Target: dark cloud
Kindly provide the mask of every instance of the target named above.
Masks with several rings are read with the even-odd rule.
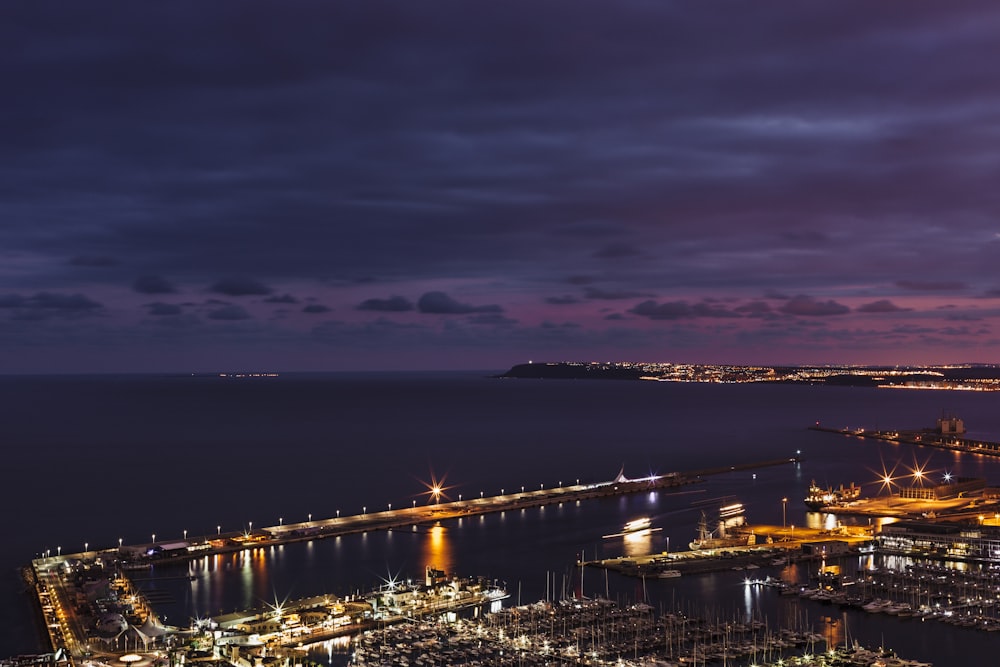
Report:
[[[208,312],[206,317],[213,320],[234,321],[251,319],[251,314],[242,307],[238,305],[227,305],[215,309]]]
[[[856,308],[857,311],[863,313],[882,313],[901,312],[909,310],[909,309],[899,307],[887,299],[880,300],[864,304]]]
[[[596,258],[607,259],[617,259],[636,256],[640,254],[640,251],[630,244],[620,243],[614,243],[605,246],[598,250],[592,255]]]
[[[93,268],[106,268],[118,266],[121,263],[116,259],[111,257],[98,255],[78,255],[69,259],[68,263],[73,266]]]
[[[467,321],[472,324],[487,326],[510,326],[519,323],[516,319],[509,318],[499,313],[484,313],[469,317]]]
[[[805,295],[796,295],[780,306],[780,312],[791,315],[802,316],[824,316],[841,315],[850,312],[850,308],[832,300],[820,301]]]
[[[271,288],[256,280],[247,278],[230,278],[218,281],[210,286],[209,290],[213,292],[235,297],[244,296],[267,295],[273,292]]]
[[[414,309],[413,303],[405,297],[394,295],[384,299],[376,298],[368,299],[357,305],[357,309],[367,311],[394,312],[399,312],[410,311]]]
[[[300,301],[295,297],[286,293],[287,294],[273,296],[263,299],[263,303],[284,304],[296,304]]]
[[[23,296],[15,294],[0,296],[0,310],[8,310],[13,311],[13,317],[28,319],[42,319],[50,315],[73,317],[94,313],[104,308],[101,304],[82,294],[65,294],[45,292],[39,292],[32,296]]]
[[[570,305],[580,303],[580,299],[571,295],[564,295],[562,296],[554,296],[546,297],[545,303],[552,305]]]
[[[957,281],[923,281],[901,280],[895,282],[895,285],[901,289],[912,291],[925,292],[958,291],[966,289],[968,286],[965,282]]]
[[[738,306],[733,309],[735,312],[747,317],[767,317],[773,315],[774,311],[768,303],[761,301],[753,301]]]
[[[692,304],[685,301],[677,301],[658,303],[653,300],[647,300],[638,304],[628,311],[634,314],[656,320],[670,320],[694,318],[735,318],[742,317],[739,313],[727,309],[716,304],[704,301]]]
[[[484,313],[499,313],[504,310],[498,305],[475,306],[457,301],[441,291],[432,291],[422,295],[418,301],[417,306],[419,312],[433,314],[461,314]]]
[[[620,300],[640,298],[651,296],[647,293],[631,290],[607,290],[594,287],[590,287],[585,290],[584,294],[587,299],[596,300]]]
[[[132,284],[134,291],[143,294],[171,294],[177,291],[175,286],[161,276],[151,275],[138,277]]]
[[[321,314],[331,312],[332,309],[324,305],[318,304],[310,304],[303,307],[302,312],[310,314]]]
[[[174,304],[155,302],[147,305],[149,315],[156,316],[171,316],[181,314],[183,311],[181,306]]]

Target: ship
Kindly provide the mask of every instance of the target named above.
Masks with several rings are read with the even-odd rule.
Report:
[[[861,488],[852,482],[849,487],[845,487],[842,483],[838,489],[827,488],[823,489],[817,486],[815,480],[813,480],[809,489],[809,493],[804,499],[804,503],[806,507],[813,511],[817,511],[825,507],[836,506],[841,506],[858,499],[861,493]]]
[[[625,524],[621,532],[602,536],[606,539],[618,537],[625,537],[625,538],[642,536],[654,532],[661,530],[661,528],[652,528],[651,521],[648,517],[642,517],[630,521]]]
[[[715,549],[743,546],[751,546],[756,544],[756,537],[753,531],[747,528],[744,505],[737,502],[720,507],[718,523],[714,530],[709,529],[707,516],[703,510],[698,526],[698,537],[693,541],[689,543],[690,550]]]

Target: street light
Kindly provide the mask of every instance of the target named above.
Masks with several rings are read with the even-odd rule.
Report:
[[[336,516],[339,520],[340,515],[340,511],[338,508],[336,511]]]
[[[312,513],[309,513],[308,516],[308,521],[311,522],[312,520]]]
[[[118,541],[119,549],[121,549],[123,541],[123,538],[119,536]]]
[[[187,535],[188,533],[187,529],[184,529],[183,532],[183,539],[186,540],[187,540]]]
[[[279,526],[282,526],[283,524],[283,517],[279,517]]]
[[[155,539],[156,535],[154,532],[151,537],[152,537],[152,543],[155,544]]]
[[[84,551],[85,553],[89,551],[89,542],[85,542],[84,544],[85,548]]]
[[[221,536],[221,525],[217,525],[217,535]]]
[[[783,496],[782,500],[783,522],[783,529],[787,528],[786,517],[786,510],[788,498]]]
[[[61,546],[57,546],[57,556],[61,556]]]

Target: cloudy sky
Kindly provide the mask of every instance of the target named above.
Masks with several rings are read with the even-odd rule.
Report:
[[[420,369],[499,369],[532,360],[639,360],[750,363],[927,363],[998,360],[1000,338],[1000,5],[991,2],[671,2],[667,0],[451,2],[241,2],[86,3],[5,3],[0,9],[0,122],[0,372]]]

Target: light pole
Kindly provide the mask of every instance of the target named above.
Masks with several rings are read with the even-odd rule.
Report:
[[[84,551],[85,553],[89,551],[89,542],[85,542],[84,544],[85,548]]]
[[[188,533],[187,529],[184,529],[183,532],[183,538],[186,542]]]
[[[217,536],[221,536],[221,525],[217,525]]]
[[[336,511],[336,516],[339,520],[340,515],[340,511],[338,508]]]
[[[783,522],[783,529],[785,529],[787,525],[786,520],[786,510],[788,498],[783,496],[782,500]]]
[[[283,517],[279,517],[279,526],[282,526],[283,524]]]
[[[123,542],[123,538],[121,537],[118,538],[118,543],[119,549],[121,549]]]
[[[155,544],[155,539],[156,535],[154,532],[151,536],[152,540],[152,544]]]
[[[61,546],[57,546],[57,556],[61,556]]]
[[[312,513],[309,513],[308,516],[308,521],[311,522],[312,522]]]

